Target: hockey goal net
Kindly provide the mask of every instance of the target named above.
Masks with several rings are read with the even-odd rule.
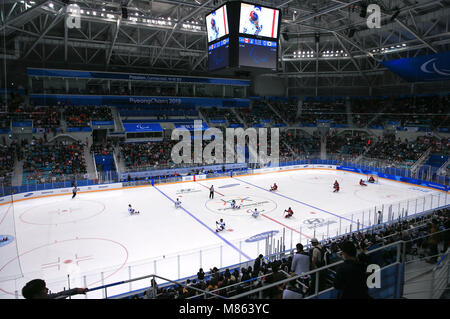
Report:
[[[374,175],[370,174],[366,176],[366,181],[369,182],[373,179],[373,183],[377,183],[377,184],[379,183],[379,179],[377,175]]]

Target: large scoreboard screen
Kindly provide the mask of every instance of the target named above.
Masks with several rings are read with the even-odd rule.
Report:
[[[257,72],[267,70],[276,71],[278,64],[279,34],[281,18],[281,13],[279,9],[262,6],[241,1],[231,1],[222,5],[218,8],[208,13],[205,17],[207,33],[208,57],[208,70],[212,71],[227,68],[226,72],[233,71],[234,68],[239,69],[246,69]]]
[[[248,35],[266,37],[276,39],[278,36],[278,28],[280,11],[278,9],[274,9],[252,4],[245,3],[241,3],[240,8],[239,33]]]
[[[272,69],[276,70],[277,66],[277,42],[273,41],[269,41],[244,37],[239,37],[239,65],[243,66]]]

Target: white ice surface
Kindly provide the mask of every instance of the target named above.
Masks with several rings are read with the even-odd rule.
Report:
[[[88,193],[79,193],[74,200],[71,195],[33,199],[0,206],[0,234],[14,236],[14,241],[0,247],[0,298],[21,297],[21,289],[26,282],[35,278],[45,279],[49,288],[55,292],[69,288],[85,286],[90,288],[127,279],[153,274],[174,280],[196,274],[200,266],[206,271],[215,266],[223,267],[254,259],[260,253],[265,254],[265,240],[246,242],[251,236],[270,231],[278,231],[277,239],[284,235],[286,249],[292,248],[300,240],[304,243],[315,235],[319,239],[331,237],[357,227],[357,219],[361,228],[373,224],[375,211],[383,208],[385,221],[391,204],[395,219],[406,211],[410,214],[448,203],[445,193],[404,183],[394,182],[381,179],[379,184],[362,187],[358,183],[362,175],[328,170],[299,170],[292,171],[189,182]],[[149,279],[108,289],[108,296],[148,286]],[[215,221],[224,218],[228,230],[215,233]],[[103,290],[87,294],[87,299],[104,297]],[[127,212],[128,203],[142,213],[131,216]],[[248,212],[257,206],[262,214],[256,219]],[[291,219],[284,218],[284,210],[289,207],[295,212]],[[333,193],[332,184],[337,179],[341,187],[340,193]],[[229,203],[234,198],[242,209],[232,210]],[[209,188],[213,184],[216,191],[214,199],[209,199]],[[278,184],[278,191],[274,193],[267,191],[274,182]],[[174,204],[177,197],[182,201],[182,207],[177,209]],[[314,222],[320,222],[314,230]]]

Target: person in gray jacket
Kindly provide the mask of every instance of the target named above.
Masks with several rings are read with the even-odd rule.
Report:
[[[311,271],[310,270],[310,260],[308,255],[303,249],[303,245],[299,242],[296,246],[297,251],[292,260],[291,268],[291,272],[296,274],[297,275]]]

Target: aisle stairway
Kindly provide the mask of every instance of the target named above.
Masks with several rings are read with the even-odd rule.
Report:
[[[23,162],[25,161],[21,160],[23,161],[15,161],[15,165],[13,174],[11,182],[12,187],[13,186],[20,186],[22,185],[23,171]]]
[[[89,174],[91,180],[97,178],[96,170],[94,160],[89,148],[88,147],[84,147],[84,156],[86,164],[87,173]]]

